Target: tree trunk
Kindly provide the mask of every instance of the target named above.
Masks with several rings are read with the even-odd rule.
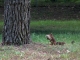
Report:
[[[5,0],[4,3],[4,24],[3,37],[3,41],[2,39],[3,44],[18,44],[16,45],[26,44],[30,43],[30,26],[29,28],[30,22],[30,0]]]

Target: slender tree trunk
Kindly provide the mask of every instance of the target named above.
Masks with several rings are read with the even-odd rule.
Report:
[[[22,44],[26,44],[30,42],[30,26],[29,28],[30,22],[30,0],[5,0],[4,3],[4,23],[3,38],[3,44],[15,44],[19,45]]]

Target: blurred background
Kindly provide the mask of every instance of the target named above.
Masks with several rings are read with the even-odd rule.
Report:
[[[49,33],[53,33],[55,37],[57,40],[70,41],[75,40],[79,41],[80,35],[80,0],[31,0],[31,21],[30,25],[31,31],[31,38],[36,41],[40,42],[41,41],[43,43],[45,43],[46,39],[45,40],[45,35]],[[2,31],[4,23],[3,21],[4,19],[4,0],[0,0],[0,39],[2,39]]]
[[[80,19],[80,0],[31,0],[31,19],[33,20],[46,19],[44,20],[49,19],[59,20],[64,19]],[[1,14],[3,14],[3,12],[4,0],[0,0],[0,19],[1,17],[2,19]]]

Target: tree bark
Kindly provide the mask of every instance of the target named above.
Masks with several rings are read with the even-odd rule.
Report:
[[[5,0],[4,3],[4,22],[3,37],[3,41],[2,39],[3,44],[8,44],[6,45],[10,44],[14,44],[18,45],[22,44],[26,44],[30,43],[30,0]]]

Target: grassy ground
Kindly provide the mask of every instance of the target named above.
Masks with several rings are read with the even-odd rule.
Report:
[[[33,44],[35,43],[31,43],[31,44],[20,46],[0,46],[0,60],[80,60],[80,48],[78,44],[72,44],[74,45],[70,44],[67,44],[63,46],[51,46],[47,44],[45,45],[38,43]]]
[[[80,38],[80,21],[72,20],[74,21],[52,21],[50,20],[46,21],[42,20],[44,21],[31,21],[31,26],[30,24],[31,28],[31,38],[34,43],[29,44],[21,46],[1,46],[0,44],[0,60],[80,60],[80,40],[79,42]],[[58,45],[56,46],[52,45],[54,46],[49,45],[49,41],[46,39],[45,35],[50,33],[53,33],[54,37],[55,37],[56,41],[60,41],[60,42],[64,41],[66,44],[63,46],[58,46]],[[0,22],[0,29],[2,29],[1,25],[2,26],[3,26],[3,22]],[[71,41],[75,41],[75,43],[73,44],[71,44]],[[2,39],[2,35],[0,35],[0,40]]]
[[[31,31],[34,32],[47,32],[45,33],[49,32],[60,33],[64,33],[71,32],[69,33],[73,32],[71,33],[78,32],[80,31],[80,30],[79,26],[80,28],[80,21],[72,20],[74,21],[53,21],[49,20],[45,21],[44,20],[42,21],[31,21]]]
[[[54,36],[57,41],[61,41],[62,40],[63,41],[70,42],[74,40],[75,41],[76,40],[78,42],[80,38],[80,21],[72,20],[74,21],[54,21],[50,20],[44,21],[45,20],[41,21],[31,21],[30,28],[31,26],[31,37],[33,40],[34,41],[43,43],[47,43],[49,41],[46,41],[45,36],[46,34],[53,33]],[[0,31],[1,31],[3,26],[3,22],[0,22]],[[40,42],[40,40],[41,40],[41,41]]]

